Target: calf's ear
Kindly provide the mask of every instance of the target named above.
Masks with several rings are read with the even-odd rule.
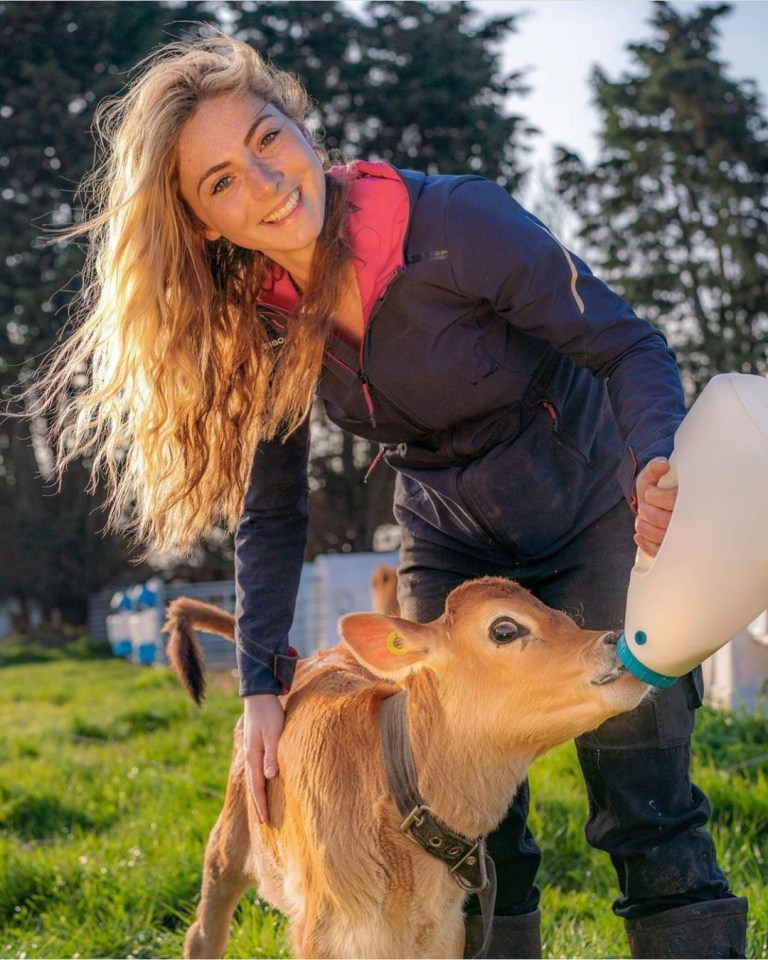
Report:
[[[425,661],[432,649],[432,634],[429,625],[423,625],[399,618],[367,613],[353,613],[343,616],[339,621],[339,631],[342,639],[359,661],[376,675],[390,679],[397,679],[405,675],[415,666]]]

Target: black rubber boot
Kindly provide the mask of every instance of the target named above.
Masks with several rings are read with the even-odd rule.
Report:
[[[743,958],[746,954],[746,923],[748,903],[742,896],[725,899],[695,903],[625,922],[632,958],[639,960],[685,960],[711,958]]]
[[[487,956],[496,960],[540,960],[541,954],[540,911],[536,911],[527,914],[508,917],[494,915],[492,934]],[[464,957],[475,957],[482,945],[483,939],[482,920],[480,916],[472,916],[466,919],[465,929],[466,933]]]

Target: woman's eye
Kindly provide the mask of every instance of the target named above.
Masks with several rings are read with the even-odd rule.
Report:
[[[229,185],[231,181],[231,177],[228,175],[220,178],[215,182],[213,186],[211,191],[214,195],[226,190]]]
[[[280,129],[276,129],[271,131],[267,132],[261,141],[261,145],[262,149],[269,146],[276,140],[280,133]]]
[[[527,631],[512,620],[505,618],[493,623],[491,627],[491,638],[495,644],[506,644],[512,642],[525,635]]]

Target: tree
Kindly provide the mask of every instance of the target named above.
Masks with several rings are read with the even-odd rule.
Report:
[[[5,259],[0,265],[0,395],[6,400],[15,383],[25,382],[63,331],[84,255],[78,243],[45,244],[46,227],[68,225],[81,215],[75,199],[75,186],[93,162],[92,119],[97,103],[121,90],[135,64],[162,42],[197,29],[192,22],[217,18],[224,28],[249,41],[280,66],[300,75],[317,101],[317,122],[325,128],[328,147],[342,149],[348,157],[374,155],[400,165],[451,172],[473,170],[514,185],[521,172],[516,158],[526,131],[521,117],[505,114],[505,96],[523,91],[520,75],[502,76],[496,44],[515,25],[512,17],[480,18],[467,3],[443,4],[401,2],[369,4],[362,20],[337,0],[276,0],[272,2],[118,2],[0,2],[0,240]],[[73,464],[64,480],[64,493],[56,496],[48,481],[51,456],[44,423],[0,419],[0,521],[4,533],[0,556],[0,593],[35,600],[47,608],[66,604],[70,617],[82,617],[87,596],[130,560],[126,545],[114,535],[100,536],[102,494],[85,495],[88,463]],[[313,474],[314,541],[324,549],[369,548],[376,518],[391,516],[391,472],[382,466],[363,488],[359,466],[376,455],[367,443],[344,435],[328,441],[351,471],[338,472],[334,453],[325,457],[321,440],[335,430],[329,423],[318,425]],[[231,540],[203,552],[197,562],[211,568],[220,559],[230,562]],[[329,530],[318,531],[321,518]]]
[[[694,396],[715,373],[726,371],[764,373],[768,370],[768,126],[754,83],[732,81],[716,54],[719,19],[731,9],[725,4],[703,7],[688,14],[677,12],[669,3],[655,3],[652,21],[654,36],[646,42],[628,45],[634,59],[631,71],[614,82],[596,68],[591,81],[602,120],[602,157],[591,170],[574,154],[560,148],[557,165],[561,192],[579,213],[582,222],[581,237],[602,274],[637,309],[664,329],[676,350],[687,390]]]
[[[515,29],[516,16],[501,16],[482,21],[469,3],[435,4],[400,0],[368,3],[367,9],[372,22],[362,53],[362,62],[368,66],[363,105],[365,124],[347,126],[346,137],[358,153],[369,154],[399,166],[409,166],[430,173],[478,173],[513,189],[519,186],[523,173],[519,155],[525,151],[524,138],[535,130],[519,114],[509,112],[510,98],[527,92],[521,71],[504,75],[500,68],[500,42]]]

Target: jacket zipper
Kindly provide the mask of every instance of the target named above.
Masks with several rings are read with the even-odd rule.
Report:
[[[364,484],[368,482],[369,478],[383,458],[385,451],[384,445],[380,445],[379,450],[369,466],[364,476],[363,481]]]
[[[364,398],[367,406],[371,426],[375,429],[377,425],[376,420],[373,402],[369,387],[369,381],[366,375],[362,371],[357,374],[360,381]]]
[[[559,411],[550,401],[544,400],[537,401],[547,412],[551,418],[553,433],[557,439],[557,442],[565,446],[584,462],[590,464],[589,458],[568,435],[560,430],[559,415]]]
[[[554,405],[550,402],[545,400],[540,400],[539,402],[548,413],[552,421],[553,430],[557,433],[559,430],[559,425],[558,412]]]
[[[347,373],[357,378],[360,383],[362,392],[366,405],[370,422],[372,427],[376,427],[375,411],[369,385],[369,380],[365,374],[355,370],[342,360],[333,354],[330,350],[326,350],[326,355]]]

